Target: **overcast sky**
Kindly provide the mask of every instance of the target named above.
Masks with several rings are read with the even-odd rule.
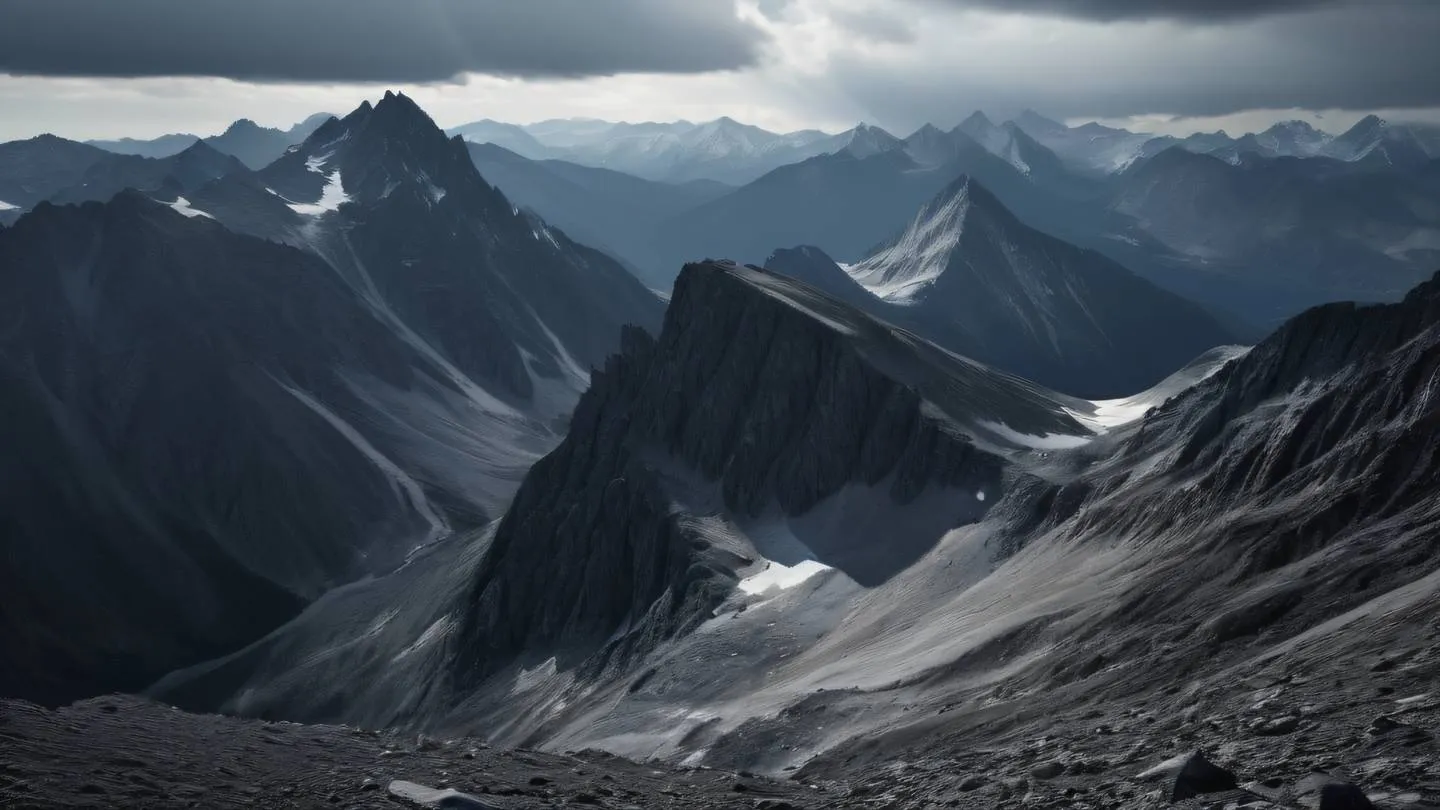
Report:
[[[820,128],[836,132],[864,120],[905,135],[926,121],[949,128],[978,108],[1001,120],[1027,107],[1072,123],[1094,119],[1162,132],[1258,129],[1283,118],[1304,118],[1336,132],[1373,110],[1391,118],[1440,121],[1440,0],[243,0],[0,0],[0,141],[49,132],[75,138],[217,133],[238,116],[284,127],[318,110],[342,113],[390,88],[404,89],[446,127],[486,117],[516,122],[575,116],[630,120],[706,120],[725,115],[773,129]]]

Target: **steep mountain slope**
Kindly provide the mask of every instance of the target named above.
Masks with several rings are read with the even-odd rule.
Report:
[[[414,102],[402,95],[389,94],[375,107],[367,103],[343,119],[333,119],[251,180],[221,181],[194,195],[191,204],[237,229],[293,244],[321,255],[378,311],[402,333],[421,341],[501,401],[528,414],[554,418],[567,413],[583,387],[586,369],[599,365],[615,346],[622,324],[657,325],[662,303],[617,262],[517,208],[479,175],[461,138],[448,139]]]
[[[1079,418],[1095,408],[956,357],[826,298],[810,288],[758,270],[714,264],[689,266],[680,277],[659,339],[628,329],[622,353],[608,361],[575,413],[569,439],[531,471],[506,516],[490,535],[437,551],[428,576],[412,570],[396,577],[420,577],[434,598],[406,609],[396,634],[360,641],[343,657],[310,663],[307,645],[340,641],[354,626],[335,632],[331,623],[399,583],[352,595],[348,609],[332,604],[237,658],[172,678],[159,688],[169,699],[216,699],[217,691],[232,708],[274,716],[357,716],[394,721],[409,713],[477,715],[502,708],[493,698],[508,691],[518,664],[529,669],[558,654],[560,669],[621,675],[661,643],[703,623],[736,587],[759,587],[782,569],[839,570],[874,586],[916,560],[948,527],[975,520],[1013,481],[1004,470],[1017,436],[1089,437]],[[392,658],[400,642],[416,649],[343,708],[315,686],[343,669],[365,669]],[[888,515],[901,520],[886,547],[871,546],[856,536],[829,536],[814,515],[847,515],[881,526]],[[483,680],[502,688],[473,690]],[[268,683],[248,682],[258,672]]]
[[[893,316],[904,315],[902,311],[888,304],[858,282],[821,249],[810,245],[774,251],[763,265],[766,270],[811,286],[830,297],[862,312],[899,323]]]
[[[390,569],[446,525],[418,484],[348,423],[374,413],[354,385],[366,378],[399,389],[447,386],[436,370],[373,318],[325,264],[298,251],[230,233],[204,217],[186,217],[133,192],[105,204],[40,208],[0,235],[5,331],[0,343],[6,453],[0,467],[5,492],[0,519],[7,542],[0,633],[6,662],[0,692],[56,702],[108,690],[134,690],[174,666],[220,653],[266,633],[332,584]]]
[[[801,279],[862,310],[909,329],[950,350],[1068,393],[1093,397],[1113,396],[1145,388],[1209,348],[1235,341],[1227,331],[1197,307],[1138,278],[1098,253],[1078,248],[1025,226],[978,183],[963,176],[924,206],[900,237],[847,270],[852,290],[836,277],[846,275],[815,250],[772,256],[766,268]]]
[[[598,375],[563,446],[535,468],[495,535],[436,551],[429,571],[400,572],[386,593],[426,592],[424,606],[402,606],[395,635],[367,634],[365,620],[389,603],[364,593],[218,667],[170,681],[161,694],[203,694],[207,675],[229,685],[228,709],[270,716],[403,722],[434,729],[474,728],[496,741],[569,749],[595,745],[626,754],[776,772],[802,765],[805,780],[844,776],[868,785],[853,801],[920,807],[940,783],[987,804],[1082,784],[1102,806],[1139,804],[1150,787],[1133,778],[1180,746],[1219,747],[1227,761],[1266,764],[1292,780],[1342,761],[1398,792],[1412,787],[1435,743],[1394,718],[1434,715],[1424,691],[1439,662],[1426,650],[1440,606],[1435,398],[1440,340],[1440,278],[1392,306],[1333,305],[1306,312],[1251,351],[1218,351],[1140,396],[1094,404],[1055,395],[947,354],[799,284],[747,269],[715,265],[686,268],[659,340],[632,333],[623,352]],[[929,790],[896,775],[924,771]],[[347,688],[344,672],[366,673]]]
[[[674,184],[651,181],[607,169],[594,168],[558,160],[532,161],[494,144],[468,144],[471,159],[484,177],[517,205],[530,209],[580,242],[607,252],[627,263],[641,279],[657,287],[669,287],[659,281],[669,277],[653,252],[660,222],[725,194],[731,187],[708,181]]]
[[[1363,163],[1370,166],[1400,169],[1411,169],[1423,164],[1436,155],[1429,152],[1428,145],[1412,127],[1393,124],[1371,114],[1355,124],[1352,128],[1330,140],[1323,149],[1323,154],[1343,161]]]
[[[924,717],[935,703],[908,693],[909,718],[889,736],[861,738],[815,763],[810,779],[884,756],[974,747],[979,736],[998,749],[1053,728],[1066,739],[1048,755],[1073,763],[1085,755],[1062,750],[1089,746],[1040,715],[1059,711],[1139,718],[1161,736],[1186,735],[1189,745],[1228,747],[1235,761],[1275,761],[1292,779],[1345,762],[1375,781],[1414,788],[1420,773],[1382,773],[1360,765],[1378,756],[1404,758],[1403,745],[1423,746],[1418,758],[1433,757],[1434,737],[1414,727],[1434,705],[1401,718],[1406,706],[1421,705],[1438,663],[1424,645],[1433,643],[1440,564],[1435,392],[1440,328],[1440,278],[1391,305],[1328,304],[1295,318],[1240,360],[1151,413],[1112,457],[1095,465],[1069,488],[1078,494],[1063,517],[1048,519],[1013,559],[954,605],[974,631],[955,667],[910,682],[924,693],[950,678],[944,719]],[[1009,593],[1047,593],[1046,604],[1021,615],[1005,616],[993,606],[998,587]],[[1278,754],[1271,738],[1323,740],[1318,751]],[[1133,722],[1120,721],[1111,732],[1135,734]],[[1003,715],[1014,734],[992,721]]]
[[[410,100],[391,95],[321,129],[262,173],[231,173],[170,204],[128,191],[107,205],[41,206],[0,237],[10,313],[0,355],[9,401],[8,443],[27,450],[9,458],[0,475],[11,483],[0,519],[17,542],[7,576],[0,640],[8,662],[3,692],[52,700],[140,686],[179,666],[228,652],[272,630],[330,588],[397,567],[416,547],[498,516],[530,464],[556,444],[592,366],[602,363],[626,323],[654,327],[662,303],[616,263],[518,210],[479,177],[461,141],[449,141]],[[56,554],[56,537],[71,538],[77,565]],[[114,603],[111,622],[94,622],[99,605]]]

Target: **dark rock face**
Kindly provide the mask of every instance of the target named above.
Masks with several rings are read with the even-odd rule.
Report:
[[[804,513],[848,483],[887,484],[896,503],[907,503],[928,487],[1000,488],[1001,460],[977,449],[940,417],[927,415],[922,394],[854,346],[845,331],[798,310],[788,293],[855,318],[853,311],[761,271],[720,264],[688,265],[678,281],[659,341],[628,330],[622,354],[607,363],[576,410],[570,434],[560,448],[531,469],[478,572],[469,609],[462,666],[481,676],[522,651],[535,652],[572,642],[586,642],[585,655],[628,620],[636,624],[619,646],[641,648],[695,624],[729,591],[737,561],[717,552],[687,529],[657,485],[648,453],[671,459],[717,483],[729,512],[754,517],[773,504],[790,516]],[[878,333],[887,328],[859,317]]]
[[[893,312],[840,267],[832,258],[819,248],[811,246],[802,246],[794,248],[775,250],[763,264],[767,270],[807,284],[835,299],[870,314],[895,321],[900,313]]]
[[[1172,802],[1212,793],[1235,789],[1238,785],[1235,774],[1209,761],[1202,752],[1198,751],[1186,758],[1176,774],[1170,797]]]
[[[4,397],[16,416],[2,429],[27,451],[1,465],[12,485],[0,516],[18,544],[8,568],[0,646],[15,663],[0,680],[0,692],[56,702],[105,690],[137,690],[171,670],[232,652],[273,629],[327,589],[400,565],[409,551],[447,532],[483,523],[507,502],[529,464],[553,447],[590,368],[603,362],[627,322],[654,328],[663,304],[618,264],[515,208],[476,173],[463,144],[446,138],[411,100],[392,94],[320,129],[260,174],[202,143],[163,161],[102,153],[89,187],[161,184],[167,200],[186,194],[175,212],[137,192],[122,192],[111,204],[71,208],[41,205],[0,238],[11,329],[0,339]],[[69,536],[80,564],[68,573],[48,543]],[[98,604],[113,604],[110,624],[85,623]]]
[[[616,347],[620,327],[629,323],[652,329],[658,325],[663,304],[618,263],[516,208],[478,174],[461,139],[449,139],[410,98],[390,93],[376,106],[366,103],[343,119],[332,119],[258,175],[255,185],[219,184],[197,195],[196,204],[230,226],[319,253],[372,302],[434,346],[467,375],[522,407],[534,397],[532,374],[551,380],[598,366]],[[332,179],[346,200],[335,212],[299,215],[284,203],[306,203],[320,199]]]
[[[372,317],[324,264],[296,250],[229,233],[211,221],[187,218],[131,192],[106,205],[43,206],[0,236],[0,285],[8,330],[0,340],[5,444],[13,449],[0,463],[5,495],[0,517],[8,543],[0,643],[6,659],[0,693],[57,701],[108,689],[136,689],[178,664],[218,654],[266,632],[329,586],[393,565],[411,544],[434,529],[425,499],[397,484],[396,471],[374,461],[372,449],[334,424],[365,410],[339,375],[368,374],[402,388],[412,385],[424,362]]]

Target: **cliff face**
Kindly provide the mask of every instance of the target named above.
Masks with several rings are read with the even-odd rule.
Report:
[[[787,516],[800,516],[850,484],[881,488],[901,507],[931,488],[954,490],[976,504],[976,493],[1003,491],[1003,458],[978,448],[957,421],[925,395],[925,364],[954,360],[930,358],[885,326],[799,285],[755,269],[708,262],[685,267],[658,340],[630,329],[621,352],[596,373],[561,447],[531,469],[477,573],[467,621],[464,666],[482,676],[520,653],[582,644],[584,658],[620,628],[629,628],[619,646],[649,645],[704,619],[732,587],[734,569],[749,562],[717,549],[690,528],[658,480],[656,458],[716,483],[726,512],[741,521],[775,509]],[[1069,418],[1039,401],[1014,406],[1022,418],[1064,425]],[[994,384],[1033,393],[1019,382],[995,375]]]

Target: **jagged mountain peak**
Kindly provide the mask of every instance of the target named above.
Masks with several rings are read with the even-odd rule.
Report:
[[[367,100],[343,118],[331,119],[262,173],[268,186],[301,214],[320,215],[346,202],[370,205],[412,200],[427,209],[440,204],[453,192],[473,200],[481,194],[498,208],[499,196],[479,175],[469,157],[462,137],[449,138],[420,106],[402,93],[391,92],[372,106]]]
[[[1098,397],[1129,393],[1154,383],[1186,360],[1214,346],[1234,341],[1232,335],[1196,306],[1158,288],[1094,251],[1085,250],[1025,225],[991,192],[970,176],[961,176],[924,205],[901,235],[847,272],[886,307],[878,316],[904,324],[949,349],[1074,394]]]
[[[845,149],[850,154],[856,157],[862,158],[894,149],[904,143],[887,131],[879,127],[861,122],[850,132]]]
[[[1295,119],[1291,119],[1274,123],[1267,131],[1282,131],[1301,132],[1309,134],[1321,134],[1321,131],[1306,121]]]
[[[990,129],[996,126],[992,120],[982,110],[976,110],[959,124],[959,128],[963,131]]]
[[[1364,131],[1387,126],[1388,121],[1375,114],[1371,114],[1366,116],[1352,126],[1351,131]]]
[[[1033,110],[1027,108],[1014,119],[1015,123],[1023,129],[1030,130],[1032,135],[1056,134],[1065,132],[1069,129],[1063,123],[1047,117]]]
[[[240,118],[233,122],[226,128],[225,133],[230,134],[265,129],[252,119],[244,118]]]
[[[967,175],[961,175],[926,204],[902,234],[889,245],[852,268],[853,277],[878,297],[896,303],[913,302],[941,277],[951,261],[951,255],[959,243],[975,202],[983,209],[1004,207]]]

